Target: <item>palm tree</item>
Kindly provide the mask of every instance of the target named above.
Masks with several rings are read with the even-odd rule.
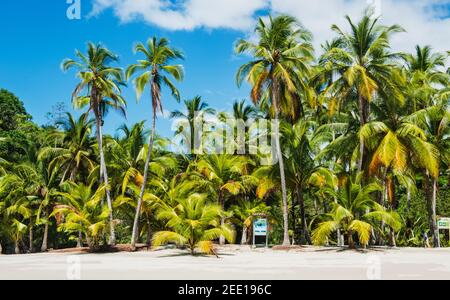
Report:
[[[287,16],[280,16],[270,19],[268,25],[261,18],[255,30],[259,39],[257,44],[243,40],[239,41],[236,48],[237,54],[248,53],[256,59],[241,66],[237,74],[237,82],[240,87],[245,78],[252,86],[251,98],[255,104],[260,103],[263,98],[270,99],[270,105],[274,120],[275,143],[280,170],[283,210],[284,232],[283,245],[289,245],[289,229],[287,195],[284,163],[280,141],[279,126],[278,122],[283,101],[292,100],[290,96],[298,92],[299,87],[295,83],[298,73],[309,73],[308,63],[312,56],[312,47],[309,42],[311,38],[310,34],[303,29],[294,18]]]
[[[214,155],[208,155],[204,157],[196,164],[196,168],[199,173],[203,175],[206,180],[210,183],[211,192],[217,196],[217,202],[224,211],[225,209],[225,202],[227,194],[228,193],[235,196],[245,191],[247,186],[252,182],[251,177],[247,176],[248,172],[248,166],[249,162],[245,157],[228,155],[212,154]],[[222,246],[225,242],[224,237],[220,237],[220,243]],[[223,217],[221,221],[223,226],[225,223],[225,218]]]
[[[379,18],[374,18],[370,11],[364,15],[362,19],[358,24],[354,24],[348,15],[346,18],[351,28],[350,33],[346,33],[336,25],[332,25],[332,29],[338,34],[338,38],[332,42],[333,47],[321,57],[321,63],[324,67],[325,72],[329,74],[339,74],[339,77],[328,87],[327,92],[330,98],[337,98],[343,100],[348,100],[355,97],[358,103],[360,127],[364,126],[369,121],[370,109],[370,104],[376,93],[383,94],[386,90],[390,90],[392,94],[400,94],[397,86],[392,82],[390,74],[394,66],[393,59],[397,58],[399,54],[389,53],[389,41],[392,34],[404,31],[401,27],[397,25],[387,27],[379,25]],[[365,146],[362,141],[360,144],[358,170],[362,172],[366,158]],[[385,90],[381,89],[383,86]]]
[[[382,221],[391,227],[395,230],[399,230],[401,225],[398,214],[392,211],[388,211],[383,207],[372,200],[371,194],[378,192],[382,189],[378,184],[374,183],[365,186],[361,186],[361,173],[354,181],[351,177],[347,178],[345,184],[341,186],[338,192],[332,190],[328,190],[328,194],[337,200],[331,213],[325,215],[325,221],[321,222],[313,232],[312,238],[315,245],[323,245],[327,244],[332,233],[340,229],[347,234],[348,245],[351,249],[355,249],[354,233],[358,234],[360,244],[364,247],[369,244],[371,234],[373,226],[372,225],[373,221]]]
[[[203,194],[194,194],[184,199],[180,199],[172,206],[165,205],[158,211],[157,218],[166,222],[166,226],[172,231],[161,231],[156,233],[153,240],[153,246],[156,247],[172,242],[180,246],[187,246],[193,256],[197,248],[200,253],[218,255],[214,248],[213,240],[223,236],[231,243],[234,242],[235,234],[231,227],[220,223],[220,219],[223,215],[223,211],[219,205],[207,203],[207,195]]]
[[[72,100],[75,107],[80,108],[87,106],[89,112],[93,112],[96,123],[96,134],[100,159],[100,177],[103,181],[105,185],[105,192],[110,215],[109,217],[110,225],[110,244],[115,245],[116,241],[113,218],[113,210],[108,176],[103,147],[103,137],[102,128],[104,124],[104,117],[107,111],[112,108],[125,114],[125,109],[126,103],[123,97],[120,95],[121,91],[120,87],[123,83],[123,70],[109,64],[118,60],[117,56],[101,45],[96,45],[92,43],[88,43],[88,47],[87,56],[79,51],[76,52],[79,61],[68,59],[64,61],[62,67],[65,71],[73,67],[78,68],[78,75],[80,82],[75,89],[72,95]],[[79,95],[85,90],[86,95]]]
[[[0,199],[2,199],[2,204],[0,205],[2,209],[2,225],[5,225],[4,229],[4,234],[9,237],[10,240],[14,242],[16,255],[20,253],[20,244],[22,241],[23,236],[27,231],[28,227],[26,221],[32,217],[33,211],[30,206],[30,202],[27,198],[28,193],[27,189],[30,179],[25,168],[20,167],[16,169],[16,174],[14,173],[8,174],[0,179]]]
[[[445,102],[418,111],[406,118],[424,130],[423,134],[427,138],[431,148],[435,157],[435,161],[431,164],[435,167],[432,169],[424,167],[421,168],[426,170],[425,179],[424,177],[425,183],[429,214],[429,218],[430,228],[433,235],[433,243],[436,248],[440,246],[439,234],[437,224],[437,215],[436,206],[437,202],[438,182],[440,171],[440,165],[449,166],[450,164],[450,129],[449,125],[450,113],[448,109],[448,104]]]
[[[421,47],[416,45],[416,54],[403,54],[402,57],[405,62],[405,68],[408,74],[409,81],[404,85],[407,86],[407,93],[408,97],[411,101],[412,107],[412,113],[430,106],[437,104],[432,102],[436,97],[439,92],[439,88],[448,88],[449,76],[441,69],[444,68],[447,57],[441,53],[433,53],[430,46]]]
[[[252,126],[249,122],[254,119],[258,116],[258,109],[251,105],[247,105],[245,99],[240,101],[234,101],[233,106],[232,114],[228,113],[220,113],[218,117],[220,121],[230,127],[229,129],[233,131],[233,140],[230,141],[226,140],[228,146],[230,142],[237,146],[235,148],[235,153],[242,154],[250,154],[251,134]],[[242,128],[243,126],[243,132],[237,132]]]
[[[248,201],[244,201],[240,200],[238,205],[234,205],[230,207],[230,211],[232,212],[234,216],[242,226],[242,232],[241,245],[245,245],[248,244],[248,237],[249,237],[248,233],[251,228],[253,222],[256,215],[260,214],[269,215],[270,208],[263,202],[259,200]]]
[[[177,133],[178,134],[185,134],[185,142],[191,155],[192,154],[196,153],[196,146],[199,141],[196,141],[195,130],[197,125],[203,126],[204,119],[203,121],[204,116],[210,114],[214,114],[215,110],[209,107],[209,105],[205,102],[203,102],[200,96],[196,96],[196,97],[190,100],[184,101],[186,113],[177,110],[171,113],[171,118],[177,118],[186,123],[189,128],[185,128],[182,125]],[[200,120],[201,124],[196,125]],[[188,133],[184,130],[189,129]]]
[[[83,114],[76,121],[72,114],[67,113],[66,118],[59,121],[58,124],[62,127],[63,131],[61,132],[56,132],[53,134],[57,139],[61,139],[61,145],[54,147],[44,147],[40,152],[39,159],[51,159],[48,168],[53,169],[57,167],[64,170],[61,179],[61,183],[65,182],[68,179],[73,182],[81,168],[89,172],[95,168],[95,163],[92,158],[93,152],[93,144],[90,135],[94,121],[88,119],[88,114]]]
[[[92,184],[87,186],[83,184],[77,184],[69,181],[64,188],[66,192],[57,192],[53,195],[60,197],[60,201],[55,207],[51,215],[53,217],[64,217],[62,222],[57,229],[72,234],[75,234],[78,239],[80,231],[85,236],[88,246],[92,249],[98,246],[103,233],[108,225],[108,219],[110,214],[108,206],[101,204],[106,192],[106,187],[104,184],[95,190]]]
[[[148,40],[147,45],[140,43],[135,47],[135,52],[140,52],[145,56],[145,60],[141,60],[136,64],[132,65],[127,69],[126,74],[127,79],[131,78],[137,71],[143,71],[134,81],[138,98],[139,100],[147,84],[150,88],[152,107],[152,130],[149,143],[147,156],[144,173],[144,178],[138,202],[133,228],[131,246],[134,250],[138,234],[138,226],[143,197],[148,179],[148,169],[151,158],[156,130],[156,120],[158,112],[163,112],[162,102],[161,97],[163,85],[168,87],[171,91],[174,98],[178,101],[180,100],[180,94],[178,90],[170,79],[169,75],[178,81],[182,81],[183,77],[183,69],[181,65],[171,65],[170,63],[176,59],[183,59],[182,53],[178,50],[171,48],[168,40],[163,38],[159,39],[155,37]]]

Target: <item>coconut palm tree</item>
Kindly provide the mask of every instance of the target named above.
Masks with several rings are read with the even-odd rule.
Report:
[[[408,121],[418,125],[422,129],[424,130],[423,134],[432,146],[436,161],[432,163],[434,167],[431,171],[429,168],[422,168],[426,170],[425,179],[426,192],[428,200],[430,229],[433,235],[433,243],[436,248],[440,246],[439,234],[437,224],[437,215],[436,206],[437,202],[438,182],[440,171],[439,166],[450,166],[450,128],[449,124],[450,114],[448,108],[448,104],[445,102],[440,104],[420,110],[410,116],[407,117]]]
[[[160,231],[155,234],[153,240],[153,246],[156,247],[169,243],[175,243],[180,246],[186,246],[190,251],[192,255],[195,255],[197,249],[200,253],[218,255],[215,249],[212,241],[223,235],[231,244],[234,240],[235,234],[230,226],[221,224],[220,220],[223,215],[223,211],[219,205],[206,203],[208,196],[204,194],[193,194],[185,199],[178,199],[174,206],[164,205],[157,214],[157,218],[165,222],[170,231]]]
[[[126,103],[124,99],[121,95],[121,90],[120,86],[123,85],[123,72],[121,68],[111,66],[110,63],[118,60],[117,56],[100,44],[96,45],[92,43],[88,43],[87,55],[86,55],[77,50],[76,54],[79,60],[68,59],[63,62],[62,67],[64,71],[74,68],[78,68],[78,75],[80,82],[76,87],[72,95],[72,100],[76,108],[80,108],[87,107],[87,111],[94,114],[96,125],[96,134],[100,159],[100,177],[103,181],[105,185],[105,192],[110,215],[110,238],[109,243],[114,246],[116,241],[113,218],[113,210],[110,192],[108,173],[105,161],[103,146],[103,135],[102,130],[105,115],[109,109],[114,109],[125,114]]]
[[[372,200],[372,193],[379,192],[382,188],[378,184],[374,183],[365,186],[361,186],[361,172],[355,180],[349,177],[345,179],[345,183],[341,186],[338,192],[334,190],[328,190],[328,194],[338,201],[333,204],[333,209],[331,213],[325,215],[323,220],[313,232],[312,237],[314,245],[324,245],[328,243],[332,233],[340,229],[345,233],[347,237],[348,245],[351,249],[355,249],[354,233],[357,233],[359,242],[365,248],[369,243],[374,221],[382,221],[394,230],[399,230],[401,226],[400,219],[397,213],[392,211],[388,211],[383,207]]]
[[[249,161],[245,157],[228,155],[212,154],[214,155],[207,155],[202,158],[196,163],[195,168],[210,184],[211,193],[213,193],[217,198],[217,202],[224,211],[225,209],[225,201],[228,194],[235,196],[246,191],[246,189],[252,182],[252,178],[248,174]],[[225,242],[224,237],[221,237],[220,242],[222,246]],[[226,224],[224,216],[222,219],[222,225]]]
[[[20,244],[24,235],[26,234],[28,228],[27,221],[33,216],[33,211],[30,206],[30,202],[27,198],[28,190],[27,190],[30,179],[24,167],[20,167],[15,170],[15,173],[8,174],[1,178],[0,183],[0,199],[2,199],[2,222],[4,226],[3,229],[4,233],[10,240],[14,242],[16,255],[20,253]]]
[[[195,138],[196,136],[195,130],[196,126],[203,126],[205,121],[203,118],[207,115],[211,115],[215,113],[215,110],[209,107],[207,103],[202,101],[202,99],[199,95],[194,98],[189,100],[184,100],[185,108],[186,112],[182,112],[177,110],[171,113],[171,118],[177,118],[182,122],[177,134],[183,134],[185,141],[187,147],[191,154],[196,153],[196,146],[198,143]],[[196,125],[198,121],[200,124]],[[202,128],[196,128],[201,130]]]
[[[44,147],[40,152],[39,159],[50,159],[50,162],[48,166],[49,169],[59,168],[63,170],[61,179],[61,183],[65,182],[68,179],[73,182],[81,168],[89,172],[95,168],[96,163],[93,159],[93,142],[90,136],[94,120],[89,120],[88,114],[82,114],[76,121],[72,114],[67,113],[66,118],[59,121],[58,123],[63,130],[62,132],[58,131],[52,134],[57,140],[61,140],[61,144],[53,147]]]
[[[106,186],[102,185],[96,191],[92,184],[87,186],[83,184],[69,182],[64,185],[65,192],[57,192],[53,195],[60,197],[59,203],[54,207],[51,217],[61,218],[64,221],[58,225],[58,230],[74,235],[78,239],[80,231],[83,234],[89,247],[93,249],[98,246],[103,234],[106,230],[108,226],[108,221],[110,213],[107,205],[101,205],[106,192]]]
[[[436,97],[442,88],[448,88],[449,76],[443,71],[447,58],[445,54],[432,52],[432,48],[429,46],[421,47],[416,45],[416,54],[403,54],[402,57],[405,63],[405,68],[407,72],[408,80],[407,84],[405,84],[408,98],[411,100],[411,113],[424,109],[429,106],[436,105]],[[444,94],[442,98],[446,99]]]
[[[261,18],[255,30],[259,39],[256,44],[250,41],[240,40],[235,48],[238,54],[248,53],[256,59],[241,66],[237,74],[237,82],[240,87],[245,78],[252,87],[251,98],[255,104],[260,103],[264,99],[268,99],[275,125],[274,130],[277,155],[280,167],[281,188],[282,192],[284,234],[283,245],[290,245],[286,181],[284,163],[280,141],[279,124],[278,124],[281,108],[287,106],[282,104],[293,100],[291,96],[301,88],[294,83],[299,73],[305,74],[309,72],[308,64],[312,57],[312,47],[310,43],[311,37],[310,33],[303,29],[293,17],[281,15],[275,18],[270,17],[268,24]]]
[[[377,93],[382,94],[389,89],[391,94],[401,94],[397,86],[392,82],[391,71],[395,65],[393,60],[399,56],[398,54],[389,52],[389,44],[392,34],[404,31],[399,25],[395,25],[388,27],[379,25],[379,18],[375,18],[369,10],[357,24],[353,23],[348,15],[346,18],[352,30],[348,34],[335,24],[331,28],[338,34],[338,38],[332,42],[333,47],[326,52],[320,60],[327,74],[340,74],[327,89],[327,93],[330,98],[335,98],[340,99],[340,102],[351,100],[355,98],[358,104],[360,127],[364,126],[369,121],[370,113],[370,103]],[[365,146],[362,141],[360,144],[358,171],[364,170],[363,169],[367,154],[365,154]]]
[[[230,210],[233,214],[234,218],[238,220],[238,221],[242,226],[242,232],[241,245],[247,245],[249,236],[248,233],[253,223],[255,217],[259,214],[268,215],[270,211],[270,207],[260,200],[258,199],[251,201],[242,201],[244,200],[239,201],[238,205],[231,205]]]
[[[158,39],[155,37],[148,40],[146,45],[140,43],[135,46],[135,53],[141,53],[145,56],[144,60],[141,60],[136,64],[129,66],[126,72],[127,79],[131,78],[138,70],[143,72],[134,80],[138,100],[147,86],[150,86],[150,91],[152,107],[152,127],[144,173],[144,178],[138,203],[133,229],[131,245],[134,249],[138,234],[138,224],[142,201],[148,178],[148,168],[151,158],[156,130],[156,120],[158,111],[163,113],[162,98],[162,87],[165,86],[169,88],[174,98],[180,102],[180,93],[169,77],[173,77],[176,81],[182,81],[184,75],[182,65],[171,65],[172,61],[178,59],[183,59],[183,55],[179,50],[171,48],[168,40],[164,38]]]

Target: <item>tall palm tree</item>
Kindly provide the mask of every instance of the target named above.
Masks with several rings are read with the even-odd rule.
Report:
[[[280,142],[279,123],[280,111],[284,104],[292,99],[291,95],[295,94],[301,88],[294,83],[299,73],[309,73],[308,63],[311,59],[312,55],[311,37],[310,33],[303,29],[295,18],[281,15],[275,18],[270,18],[268,24],[261,18],[255,30],[259,39],[256,44],[250,41],[243,40],[239,41],[236,47],[236,53],[248,53],[256,59],[241,66],[237,74],[237,82],[240,87],[245,78],[252,86],[251,98],[256,105],[265,99],[269,100],[275,123],[274,129],[277,157],[279,161],[282,193],[284,232],[283,245],[290,245],[287,195],[284,162]]]
[[[194,154],[196,150],[196,144],[200,141],[196,141],[196,137],[195,132],[196,122],[201,121],[204,116],[210,114],[214,114],[215,110],[209,107],[207,103],[202,101],[202,99],[199,95],[194,98],[189,100],[184,101],[186,113],[177,110],[171,113],[171,118],[178,118],[187,123],[188,128],[189,132],[185,132],[186,128],[180,127],[178,134],[185,134],[186,143],[190,150],[190,154]],[[204,124],[198,124],[201,126]]]
[[[344,31],[336,25],[332,25],[332,29],[338,34],[337,40],[333,41],[331,49],[323,55],[321,61],[326,73],[340,75],[328,88],[329,97],[335,97],[343,101],[356,98],[358,104],[360,127],[364,126],[369,121],[370,109],[370,104],[376,93],[383,94],[384,90],[380,88],[391,89],[391,93],[399,94],[400,93],[396,85],[392,82],[390,74],[393,67],[395,66],[393,60],[400,55],[389,52],[389,43],[391,34],[404,31],[401,27],[397,25],[387,27],[379,25],[379,18],[375,18],[369,10],[358,24],[354,24],[348,15],[346,18],[352,30],[348,33]],[[359,171],[363,170],[366,159],[365,146],[361,141],[358,167]]]
[[[168,40],[164,38],[158,39],[155,37],[148,40],[146,45],[140,43],[136,45],[135,51],[143,54],[145,58],[136,64],[129,66],[126,72],[127,79],[131,78],[137,71],[143,71],[134,81],[138,100],[147,86],[151,87],[150,88],[152,107],[152,130],[149,143],[144,173],[144,178],[138,202],[133,228],[131,246],[134,250],[138,234],[138,226],[143,197],[148,179],[148,169],[151,158],[156,130],[156,120],[158,112],[163,112],[162,99],[162,89],[163,85],[170,89],[174,98],[180,102],[180,93],[169,77],[173,77],[176,81],[182,81],[184,76],[182,65],[171,65],[172,61],[178,59],[183,59],[183,55],[179,50],[171,48]]]
[[[62,67],[64,71],[74,67],[78,69],[78,75],[80,82],[76,87],[72,95],[72,100],[76,108],[82,108],[87,106],[87,111],[93,113],[96,121],[96,134],[100,159],[100,177],[106,186],[106,197],[110,215],[109,217],[110,225],[110,238],[109,243],[114,246],[116,242],[113,215],[113,208],[111,199],[109,181],[103,147],[103,137],[102,128],[104,124],[104,118],[107,111],[112,108],[125,114],[126,101],[121,95],[121,90],[120,86],[123,85],[123,69],[111,66],[110,63],[118,60],[117,56],[100,44],[96,45],[92,43],[88,43],[87,55],[76,50],[78,61],[71,59],[67,59],[63,62]]]
[[[448,109],[448,103],[444,102],[418,111],[407,118],[411,122],[413,122],[424,129],[424,135],[428,138],[428,142],[432,145],[436,158],[435,167],[432,171],[428,168],[422,168],[426,170],[425,179],[424,177],[425,183],[429,216],[430,229],[433,235],[433,243],[435,247],[440,247],[439,232],[437,225],[437,203],[438,181],[440,173],[439,165],[450,166],[450,128],[449,123],[450,117],[450,113]]]

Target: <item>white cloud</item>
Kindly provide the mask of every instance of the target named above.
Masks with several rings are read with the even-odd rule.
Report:
[[[394,49],[404,51],[412,51],[415,45],[432,45],[437,51],[441,51],[450,49],[450,18],[444,19],[438,17],[444,15],[444,11],[437,9],[432,9],[434,5],[449,3],[449,0],[376,0],[372,1],[362,0],[322,0],[313,2],[306,0],[271,0],[272,11],[276,13],[288,13],[298,18],[314,34],[316,46],[318,46],[325,41],[331,39],[335,34],[330,30],[331,24],[336,24],[345,30],[350,29],[343,16],[348,15],[355,21],[359,19],[361,14],[370,2],[378,5],[378,10],[381,14],[382,23],[386,25],[400,24],[407,32],[398,34],[393,37],[392,44]]]
[[[267,6],[267,0],[218,0],[117,0],[93,0],[94,6],[92,14],[97,14],[106,9],[113,8],[115,13],[121,20],[125,22],[140,18],[149,23],[171,30],[191,30],[199,28],[227,28],[239,30],[248,30],[253,25],[255,12]]]
[[[94,4],[92,14],[96,15],[107,9],[113,9],[117,17],[124,22],[129,22],[137,19],[170,30],[192,30],[200,28],[214,29],[221,28],[240,30],[248,33],[254,25],[256,15],[259,10],[266,9],[275,14],[280,13],[287,13],[296,17],[314,34],[316,46],[333,37],[334,33],[330,29],[331,24],[336,24],[348,29],[344,16],[348,14],[356,20],[360,17],[362,12],[369,3],[375,3],[382,16],[383,23],[387,25],[394,24],[401,24],[408,32],[396,35],[393,41],[393,45],[396,50],[411,51],[416,44],[424,45],[429,44],[439,51],[450,49],[450,22],[448,7],[449,0],[319,0],[315,1],[305,0],[92,0]]]

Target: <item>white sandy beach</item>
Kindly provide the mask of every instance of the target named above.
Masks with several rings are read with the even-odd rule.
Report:
[[[70,254],[54,253],[23,255],[0,256],[0,279],[55,279],[59,280],[72,279],[162,279],[187,280],[255,280],[340,279],[450,279],[450,249],[414,249],[410,248],[394,249],[374,249],[363,252],[326,248],[305,248],[287,251],[277,251],[266,249],[251,250],[247,247],[232,246],[222,248],[220,258],[199,256],[193,257],[181,250],[166,250],[132,253],[90,254]]]

